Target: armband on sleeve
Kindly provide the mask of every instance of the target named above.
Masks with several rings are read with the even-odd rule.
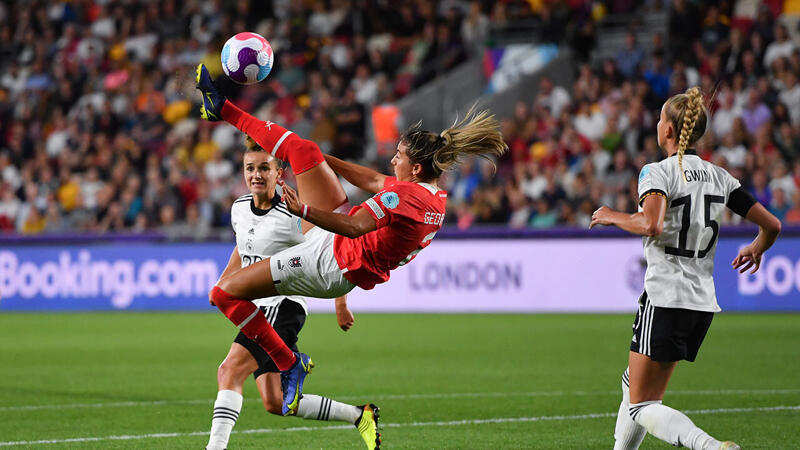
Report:
[[[663,191],[659,189],[650,189],[642,194],[639,199],[639,205],[641,206],[646,198],[652,195],[658,195],[664,197],[666,200],[666,193]]]
[[[755,198],[749,193],[740,187],[730,193],[726,206],[741,217],[746,217],[746,216],[750,209],[756,202]]]

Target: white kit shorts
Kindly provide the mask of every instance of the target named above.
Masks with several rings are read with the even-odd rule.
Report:
[[[334,256],[334,234],[319,227],[314,227],[305,234],[306,241],[277,253],[270,258],[270,267],[273,281],[277,291],[282,295],[299,295],[318,298],[334,298],[342,296],[351,291],[355,286],[343,276],[343,272]]]

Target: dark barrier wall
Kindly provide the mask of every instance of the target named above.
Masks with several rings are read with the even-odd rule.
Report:
[[[478,231],[454,234],[444,232],[410,264],[394,271],[390,282],[370,291],[355,290],[349,298],[355,311],[393,312],[604,312],[633,311],[643,283],[644,264],[640,239],[606,231],[598,233],[572,232],[561,230],[542,233]],[[233,243],[169,243],[135,239],[64,244],[63,237],[58,242],[13,240],[0,243],[0,310],[210,310],[207,295],[225,265],[233,247]],[[750,232],[733,235],[723,232],[717,251],[715,275],[718,299],[723,309],[731,311],[800,311],[800,235],[784,235],[768,253],[757,275],[739,275],[729,267],[739,248],[753,238]],[[329,300],[310,300],[311,311],[333,311],[333,303]]]

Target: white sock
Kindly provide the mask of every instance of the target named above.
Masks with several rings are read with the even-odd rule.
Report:
[[[682,446],[696,450],[717,450],[721,443],[696,426],[688,417],[679,411],[664,405],[659,401],[647,401],[630,405],[630,413],[634,420],[654,436],[675,446]]]
[[[615,443],[614,450],[634,450],[638,449],[647,432],[645,428],[634,421],[631,417],[629,411],[629,371],[627,367],[622,376],[622,400],[620,404],[614,433]]]
[[[228,441],[233,428],[238,418],[242,406],[243,396],[237,392],[230,390],[221,390],[218,393],[214,406],[211,431],[207,446],[207,450],[221,450],[227,447]]]
[[[330,421],[329,420],[346,422],[354,424],[361,414],[361,410],[355,406],[342,403],[336,401],[325,397],[311,394],[304,394],[299,403],[296,415],[305,419]]]

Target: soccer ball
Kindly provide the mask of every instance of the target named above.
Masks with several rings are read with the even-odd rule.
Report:
[[[224,73],[235,82],[247,85],[259,82],[266,78],[272,69],[274,57],[272,49],[268,41],[258,34],[250,32],[241,32],[230,38],[223,47],[221,54],[221,62]]]

